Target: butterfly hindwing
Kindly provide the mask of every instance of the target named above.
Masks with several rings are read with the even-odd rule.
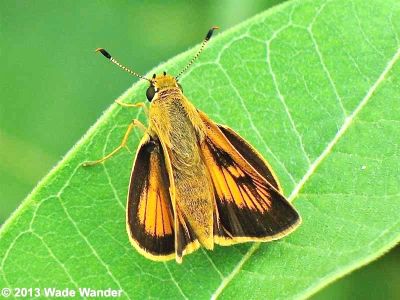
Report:
[[[181,264],[183,256],[192,252],[196,250],[201,246],[198,240],[194,231],[185,217],[179,209],[178,207],[177,210],[176,228],[178,228],[176,235],[176,261]]]
[[[227,245],[250,241],[266,241],[280,238],[295,229],[300,224],[300,217],[292,206],[281,193],[278,183],[268,165],[255,150],[232,130],[226,127],[219,127],[204,114],[199,112],[206,128],[206,137],[201,146],[203,155],[214,187],[215,195],[215,210],[214,239],[216,244]]]
[[[153,260],[166,260],[174,258],[175,254],[175,247],[174,216],[173,209],[169,192],[169,183],[167,171],[166,172],[164,157],[159,140],[145,136],[142,140],[137,153],[131,177],[127,205],[127,228],[132,244],[137,248],[140,253]]]

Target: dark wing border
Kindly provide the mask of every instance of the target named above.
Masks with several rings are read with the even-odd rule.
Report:
[[[129,237],[132,244],[141,254],[150,259],[158,261],[163,261],[175,258],[175,246],[174,219],[173,208],[169,192],[169,183],[168,174],[165,167],[165,160],[160,141],[145,134],[141,141],[137,151],[131,176],[127,200],[126,213],[126,226]],[[157,176],[159,180],[159,186],[155,187],[160,194],[160,189],[165,189],[164,195],[168,199],[162,199],[163,203],[160,200],[160,204],[165,205],[167,210],[170,215],[172,232],[163,236],[152,235],[147,232],[144,225],[139,219],[139,207],[143,199],[141,195],[148,192],[151,176]],[[145,210],[145,217],[147,213],[157,213],[157,205],[156,212],[149,212]],[[155,220],[157,220],[157,216],[154,216]],[[151,164],[153,164],[160,164],[157,166]]]

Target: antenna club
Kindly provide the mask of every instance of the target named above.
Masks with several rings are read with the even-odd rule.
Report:
[[[151,82],[151,80],[135,72],[121,64],[110,55],[105,49],[101,48],[98,48],[94,51],[99,52],[105,57],[111,61],[111,62],[132,75],[148,81]]]
[[[220,28],[217,26],[213,26],[208,32],[203,42],[200,47],[200,48],[193,58],[191,60],[182,70],[175,78],[178,79],[192,64],[199,56],[203,50],[207,43],[210,39],[214,31],[215,30]]]
[[[216,30],[220,28],[217,26],[213,26],[208,32],[205,39],[207,41],[210,39],[215,29]]]
[[[111,59],[112,58],[110,54],[104,49],[102,48],[98,48],[94,51],[97,52],[99,52],[108,59]]]

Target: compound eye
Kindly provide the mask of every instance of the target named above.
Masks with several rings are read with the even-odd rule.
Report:
[[[149,102],[151,102],[152,101],[154,97],[156,92],[154,86],[152,85],[147,89],[146,94],[146,96]]]

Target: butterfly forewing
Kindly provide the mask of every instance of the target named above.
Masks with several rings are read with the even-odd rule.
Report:
[[[197,249],[199,244],[192,229],[182,213],[181,214],[178,207],[175,213],[170,193],[170,186],[168,170],[161,144],[159,139],[152,138],[145,136],[142,140],[137,153],[132,174],[128,196],[127,211],[127,229],[133,244],[142,254],[151,259],[160,261],[169,260],[175,258],[180,262],[184,254],[187,254]]]
[[[175,254],[174,237],[174,218],[173,209],[169,192],[169,182],[165,167],[164,156],[158,139],[152,139],[147,136],[142,141],[137,153],[131,177],[127,206],[127,230],[133,243],[139,251],[147,257],[157,260],[173,259]]]
[[[281,189],[279,183],[276,178],[275,174],[273,173],[272,169],[268,164],[255,149],[235,132],[235,131],[228,127],[223,125],[217,125],[224,135],[229,141],[232,145],[248,163],[274,187],[279,190]]]
[[[243,139],[227,127],[220,128],[210,120],[202,112],[200,114],[206,126],[206,140],[201,144],[203,155],[214,187],[216,206],[214,230],[216,244],[227,245],[249,241],[266,241],[276,239],[293,231],[300,221],[299,215],[281,193],[277,182],[267,165],[256,151],[247,143],[243,144]],[[242,143],[238,149],[233,146],[238,143]]]

